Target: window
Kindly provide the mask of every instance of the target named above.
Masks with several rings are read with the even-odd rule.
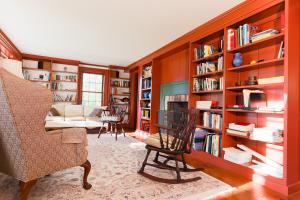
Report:
[[[82,105],[87,106],[85,105],[96,106],[102,106],[103,92],[103,75],[100,74],[84,73],[82,75]]]

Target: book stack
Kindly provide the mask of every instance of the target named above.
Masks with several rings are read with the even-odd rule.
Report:
[[[220,114],[216,114],[209,112],[203,112],[203,126],[216,129],[222,129],[222,115]]]
[[[199,59],[209,56],[215,53],[217,53],[217,48],[216,48],[212,45],[200,45],[200,46],[194,49],[195,58],[196,60]]]
[[[283,130],[275,128],[267,127],[263,127],[265,128],[254,128],[253,131],[250,136],[251,139],[260,141],[276,143],[282,143],[283,141]]]
[[[226,131],[227,133],[227,134],[239,136],[245,137],[249,137],[250,133],[252,132],[255,127],[255,124],[245,123],[229,123],[229,125]]]
[[[193,143],[193,146],[194,150],[203,150],[204,147],[205,137],[207,133],[206,131],[200,128],[197,128],[195,131]]]
[[[258,30],[258,28],[259,27],[248,24],[245,24],[240,26],[236,29],[228,29],[228,39],[227,48],[228,50],[241,46],[245,45],[251,42],[251,39],[253,35],[255,35]]]
[[[130,81],[127,81],[123,80],[125,81],[121,80],[123,81],[117,80],[113,80],[115,81],[111,81],[111,85],[113,86],[122,87],[129,87],[129,85]]]
[[[262,84],[270,84],[279,83],[283,83],[284,81],[284,76],[275,76],[277,77],[263,78],[258,79],[258,83],[259,85]]]
[[[223,90],[224,87],[223,82],[223,77],[219,77],[221,78],[208,78],[202,79],[198,78],[194,78],[193,91],[206,91],[219,90]]]
[[[203,150],[208,153],[218,157],[220,154],[220,149],[222,148],[221,141],[221,135],[219,135],[212,133],[207,133],[205,139],[204,149]]]
[[[249,153],[245,151],[243,151],[233,147],[228,147],[230,148],[223,148],[224,152],[225,152],[224,157],[224,159],[237,164],[245,164],[251,162],[252,158],[252,155]]]
[[[267,30],[254,34],[251,37],[251,41],[254,42],[258,41],[259,40],[264,39],[277,34],[280,32],[274,29],[267,29]]]
[[[78,76],[74,75],[64,75],[52,74],[52,80],[56,81],[55,80],[69,81],[76,82],[76,77]]]

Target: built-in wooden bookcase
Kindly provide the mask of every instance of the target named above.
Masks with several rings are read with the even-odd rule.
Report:
[[[196,101],[205,100],[218,101],[220,107],[209,109],[200,109],[197,127],[221,136],[220,153],[218,157],[205,152],[196,150],[187,156],[205,163],[212,164],[253,180],[287,195],[300,190],[299,171],[300,167],[299,150],[299,76],[299,0],[255,0],[244,2],[236,7],[197,28],[149,55],[139,60],[129,67],[139,66],[139,72],[143,70],[144,64],[152,60],[154,73],[152,79],[151,123],[156,124],[153,112],[160,108],[154,104],[160,101],[160,95],[156,93],[164,82],[161,80],[178,73],[162,74],[158,69],[168,66],[167,70],[172,71],[172,66],[179,65],[185,66],[183,60],[175,56],[169,60],[172,65],[160,65],[154,61],[174,50],[185,43],[189,45],[188,77],[189,89],[188,99],[189,108],[196,108]],[[269,170],[261,171],[254,170],[251,163],[244,165],[239,165],[224,159],[224,153],[223,148],[230,147],[236,147],[237,144],[241,144],[274,161],[283,167],[282,174],[272,175]],[[283,128],[283,142],[279,143],[265,142],[254,140],[247,136],[241,137],[226,133],[229,123],[253,123],[259,128],[266,126]],[[273,110],[251,110],[240,107],[236,108],[235,104],[243,104],[240,97],[244,89],[257,90],[263,91],[266,98],[267,106],[278,106]],[[242,43],[228,49],[232,41],[227,38],[233,31],[246,24],[246,29],[251,26],[255,28],[252,34],[274,28],[278,32],[256,40]],[[223,87],[210,89],[195,88],[194,79],[218,78],[223,77]],[[222,126],[218,129],[204,126],[203,115],[209,113],[222,115]],[[211,71],[197,72],[197,65],[209,61],[216,62],[223,55],[223,69]],[[195,49],[201,45],[214,45],[216,51],[206,56],[195,56]],[[239,66],[233,66],[234,53],[242,53],[243,63]],[[253,85],[245,84],[249,77],[255,77],[262,82]],[[263,83],[262,79],[277,77],[277,81]],[[283,54],[278,53],[283,46]],[[140,87],[142,92],[145,88]]]
[[[36,82],[44,86],[53,91],[53,97],[54,103],[76,103],[77,96],[78,92],[77,86],[78,74],[78,65],[62,64],[49,60],[35,59],[37,60],[23,59],[23,72],[25,79],[29,80],[33,82]]]
[[[125,119],[124,119],[127,125],[127,126],[131,126],[130,117],[131,113],[130,112],[131,100],[130,102],[131,97],[130,88],[130,73],[126,72],[122,69],[110,69],[110,78],[109,76],[110,82],[109,88],[110,94],[110,104],[116,106],[116,107],[124,105],[124,104],[127,105],[127,110],[126,114]]]
[[[140,120],[140,129],[143,131],[150,132],[151,118],[152,114],[151,109],[152,89],[152,78],[153,62],[151,62],[144,64],[142,67],[141,89],[140,98],[140,115],[141,113]]]
[[[200,109],[199,112],[200,113],[198,122],[196,127],[204,129],[215,134],[222,134],[222,128],[218,126],[209,125],[204,123],[204,115],[218,115],[222,118],[223,109],[223,93],[224,89],[223,85],[224,65],[223,61],[224,57],[223,53],[224,51],[224,30],[222,30],[192,42],[191,43],[190,81],[189,108],[196,108],[196,101],[202,100],[213,101],[218,102],[218,106],[212,109]],[[211,80],[215,83],[212,83],[213,87],[208,88],[204,87]],[[213,51],[207,52],[208,51],[200,48],[205,46]],[[198,50],[202,51],[206,51],[205,56],[202,52],[200,56]],[[207,81],[204,83],[201,81]]]
[[[225,163],[229,163],[223,157],[222,148],[229,147],[236,147],[237,144],[242,144],[270,159],[286,167],[284,161],[284,143],[270,143],[252,140],[248,137],[236,136],[231,134],[227,134],[226,130],[228,127],[229,123],[254,123],[257,127],[274,126],[279,127],[284,129],[284,110],[280,111],[263,111],[239,109],[233,108],[233,105],[241,104],[240,100],[243,95],[243,89],[263,90],[265,94],[268,106],[284,106],[284,90],[285,82],[262,84],[248,85],[246,81],[249,77],[254,76],[258,79],[284,76],[285,72],[285,61],[284,57],[278,55],[285,39],[284,24],[284,3],[280,3],[259,13],[236,22],[227,26],[222,29],[191,42],[190,49],[191,53],[190,60],[190,86],[189,107],[192,108],[196,107],[196,101],[203,100],[210,100],[218,102],[219,107],[211,109],[200,109],[200,118],[198,122],[197,127],[204,129],[212,133],[221,135],[220,151],[222,152],[219,159]],[[228,31],[237,29],[244,24],[250,24],[251,26],[259,28],[258,32],[270,29],[278,30],[277,34],[268,37],[257,41],[231,48],[228,47]],[[222,88],[203,89],[195,84],[195,79],[213,78],[217,79],[223,77]],[[203,126],[203,113],[210,113],[222,115],[222,127],[219,128]],[[199,73],[197,69],[197,65],[209,61],[216,63],[219,57],[223,57],[223,68]],[[201,45],[213,45],[218,51],[200,58],[196,56],[195,48]],[[244,62],[239,66],[233,66],[233,62],[234,56],[237,52],[241,53]],[[266,178],[279,183],[283,181],[285,176],[275,178],[266,171],[262,174]],[[204,152],[195,152],[211,159],[213,156]],[[242,166],[251,169],[251,164],[247,165]],[[245,172],[254,173],[247,169]],[[288,134],[284,131],[285,136]],[[232,166],[237,164],[232,163]]]

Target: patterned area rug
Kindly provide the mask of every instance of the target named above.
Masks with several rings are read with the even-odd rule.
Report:
[[[202,172],[181,173],[182,178],[189,178],[201,176],[201,180],[194,182],[182,184],[169,184],[159,183],[148,179],[138,174],[137,173],[146,154],[144,144],[130,137],[119,136],[118,141],[115,141],[114,136],[107,135],[103,135],[98,140],[96,135],[88,135],[89,143],[88,149],[89,155],[89,159],[92,164],[92,169],[89,177],[89,181],[93,186],[90,190],[86,191],[81,187],[83,170],[79,167],[77,167],[53,174],[44,178],[41,178],[33,189],[28,200],[82,200],[136,200],[140,199],[149,200],[180,200],[191,200],[210,199],[218,195],[232,190],[232,187]],[[0,175],[0,200],[13,200],[18,199],[18,182],[10,177],[4,175]],[[146,165],[145,171],[150,174],[167,178],[176,178],[176,174],[167,170],[160,170]],[[153,160],[154,152],[151,152],[149,160]]]

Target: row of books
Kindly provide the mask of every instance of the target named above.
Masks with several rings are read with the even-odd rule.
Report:
[[[52,80],[55,80],[53,81],[57,80],[68,81],[72,81],[76,82],[77,76],[75,75],[64,75],[52,74]]]
[[[222,136],[217,134],[212,133],[208,133],[205,138],[204,146],[204,150],[205,152],[213,155],[217,157],[220,155],[220,150],[222,147]]]
[[[143,89],[151,88],[151,79],[144,79],[143,82]]]
[[[203,126],[212,128],[217,129],[222,129],[222,116],[221,114],[217,114],[209,112],[203,112]]]
[[[203,129],[199,128],[198,127],[195,131],[194,139],[193,142],[193,146],[194,150],[196,150],[205,151],[205,152],[213,155],[218,157],[220,154],[220,150],[222,147],[222,140],[221,135],[215,134],[216,133],[211,133]]]
[[[196,66],[197,74],[203,74],[211,72],[223,70],[223,56],[221,56],[220,58],[219,56],[217,63],[210,61],[204,62],[206,63],[201,63]]]
[[[196,61],[198,59],[199,59],[209,56],[218,52],[218,50],[215,46],[211,45],[200,45],[200,46],[194,49],[194,53]]]
[[[120,87],[129,87],[130,85],[130,81],[122,80],[113,80],[115,81],[111,81],[111,85],[113,86]]]
[[[229,29],[228,30],[228,39],[227,48],[228,50],[241,46],[245,45],[251,42],[251,36],[257,33],[258,32],[258,28],[259,27],[248,24],[245,24],[240,26],[236,29],[231,28]]]
[[[72,87],[72,88],[69,86],[67,86],[61,83],[53,82],[51,84],[51,89],[54,90],[76,90],[76,88]]]
[[[197,92],[200,91],[206,91],[219,90],[223,90],[224,86],[223,81],[223,77],[219,77],[221,78],[203,78],[205,79],[199,78],[194,78],[193,81],[193,91]]]

